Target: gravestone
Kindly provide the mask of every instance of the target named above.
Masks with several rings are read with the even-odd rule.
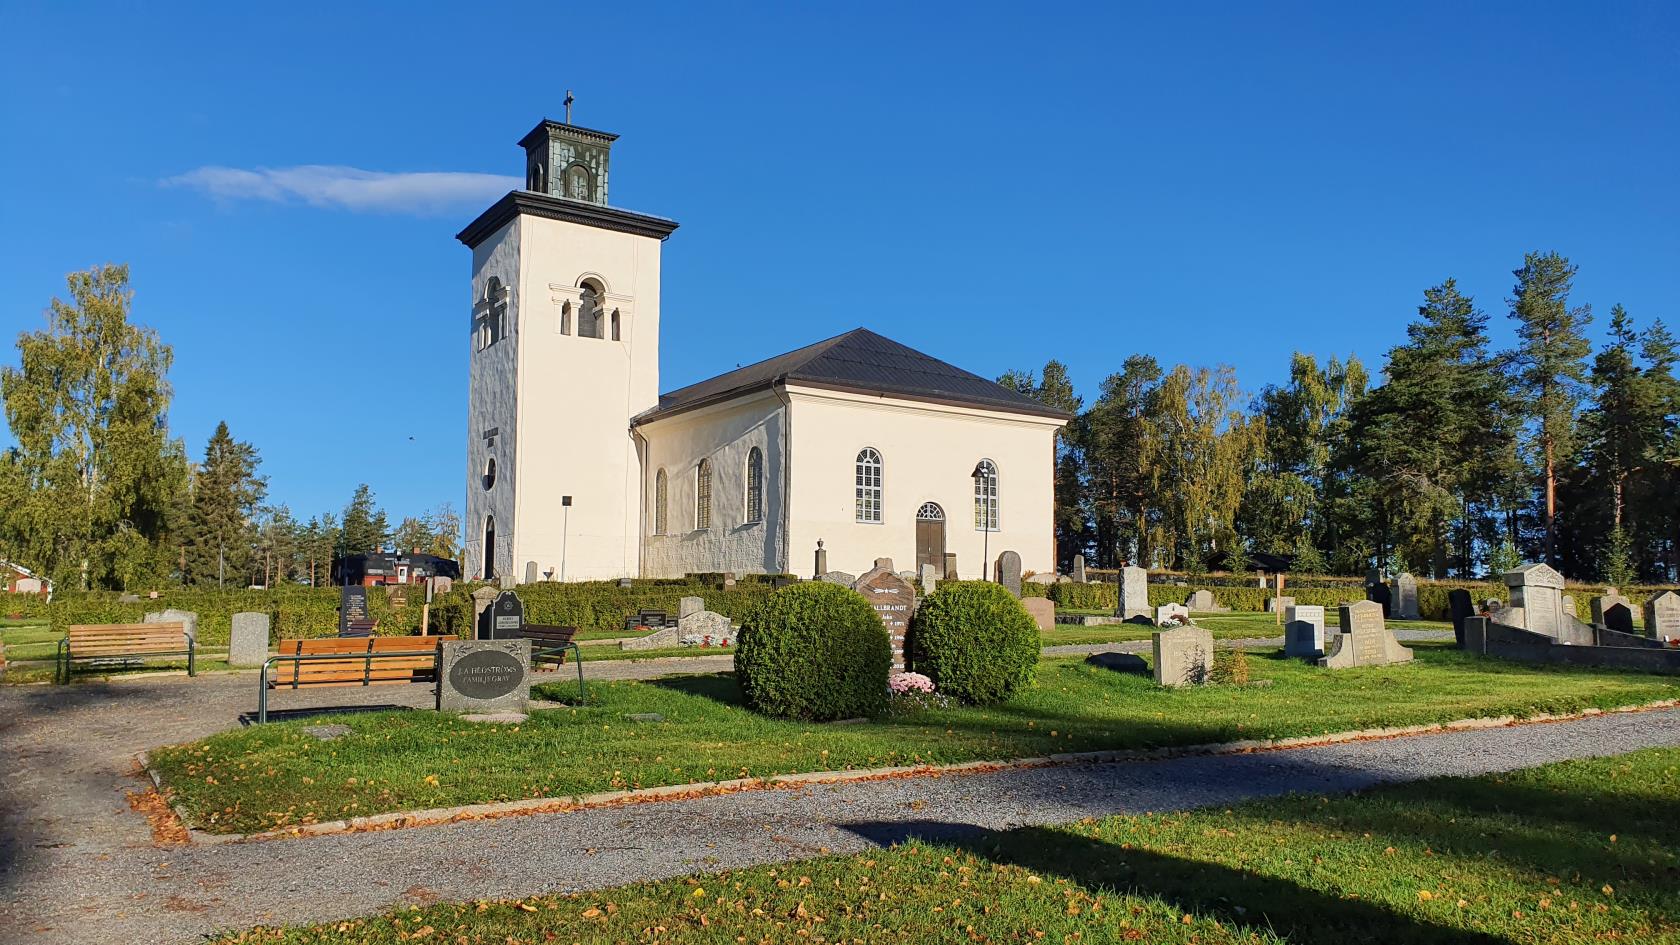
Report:
[[[1021,598],[1022,570],[1020,555],[1012,550],[1005,550],[998,556],[996,566],[997,581],[1016,598]]]
[[[1618,598],[1613,602],[1605,607],[1602,614],[1602,625],[1605,629],[1631,635],[1635,633],[1633,614],[1631,607],[1624,598]]]
[[[1086,566],[1085,560],[1083,554],[1076,554],[1073,561],[1072,576],[1072,580],[1077,583],[1087,583]]]
[[[497,593],[492,587],[484,586],[474,590],[471,595],[474,611],[472,627],[475,634],[478,627],[482,626],[486,619],[485,615],[494,602]]]
[[[1385,617],[1389,614],[1392,602],[1390,589],[1386,584],[1380,583],[1366,585],[1367,600],[1376,603],[1380,606]]]
[[[1292,605],[1285,612],[1285,657],[1315,659],[1323,655],[1325,644],[1325,611],[1322,605]]]
[[[1503,574],[1501,579],[1510,588],[1511,610],[1521,609],[1521,622],[1515,626],[1556,639],[1564,635],[1568,626],[1564,618],[1562,589],[1564,585],[1562,576],[1548,565],[1538,563],[1526,565]]]
[[[618,581],[618,587],[621,589],[629,589],[633,587],[633,580],[628,577],[621,577]]]
[[[158,612],[153,612],[145,614],[142,622],[147,624],[162,623],[182,623],[186,635],[197,644],[198,615],[194,612],[171,608]]]
[[[686,643],[693,637],[695,643],[719,646],[734,642],[735,636],[732,622],[724,615],[702,609],[685,615],[679,618],[677,629],[679,635],[677,643]]]
[[[1211,680],[1214,648],[1211,631],[1192,625],[1156,632],[1152,635],[1153,647],[1153,677],[1156,684],[1167,687],[1205,684]]]
[[[1470,592],[1466,589],[1460,588],[1455,588],[1448,591],[1449,615],[1453,628],[1457,645],[1462,648],[1464,644],[1464,619],[1475,615],[1475,610]]]
[[[1339,608],[1341,631],[1328,639],[1325,655],[1317,661],[1319,666],[1334,669],[1382,665],[1412,661],[1414,655],[1410,649],[1400,645],[1385,625],[1380,605],[1372,600],[1343,605]]]
[[[828,564],[828,555],[827,551],[823,546],[823,542],[819,540],[814,556],[814,569],[813,574],[816,579],[822,579],[823,575],[829,573]]]
[[[439,595],[447,593],[452,589],[453,579],[448,577],[439,576],[435,576],[429,579],[431,580],[434,595]]]
[[[678,613],[679,619],[705,610],[705,603],[702,597],[694,596],[685,596],[680,599]]]
[[[529,704],[529,683],[531,640],[496,639],[498,640],[442,641],[442,665],[438,687],[437,708],[441,711],[480,713],[487,712],[527,712]]]
[[[1087,656],[1086,663],[1118,672],[1148,676],[1152,675],[1151,667],[1140,655],[1127,653],[1111,652],[1099,652]]]
[[[865,598],[880,617],[891,641],[894,665],[901,668],[904,664],[903,648],[905,632],[916,600],[914,587],[894,573],[890,567],[890,559],[877,559],[888,563],[888,567],[877,567],[859,577],[853,588]]]
[[[1265,604],[1265,610],[1269,613],[1285,613],[1290,607],[1295,606],[1295,599],[1291,596],[1275,596],[1268,598]]]
[[[1392,594],[1391,612],[1396,619],[1411,620],[1420,619],[1416,578],[1409,573],[1402,573],[1395,579]]]
[[[1116,614],[1124,620],[1140,617],[1147,619],[1152,615],[1148,602],[1147,581],[1147,571],[1143,568],[1135,566],[1127,566],[1120,569],[1118,580],[1119,599]]]
[[[1612,589],[1603,595],[1595,596],[1590,600],[1591,623],[1600,627],[1606,627],[1623,632],[1631,632],[1632,620],[1631,604]],[[1617,614],[1618,621],[1625,621],[1625,625],[1610,626],[1608,618],[1610,611],[1620,608]]]
[[[1189,609],[1193,612],[1213,613],[1220,612],[1228,612],[1230,608],[1219,605],[1215,596],[1211,590],[1201,589],[1193,592],[1190,596],[1188,602]]]
[[[957,555],[953,552],[947,552],[944,556],[943,566],[944,568],[944,580],[958,580],[957,559]]]
[[[525,612],[523,603],[513,591],[505,591],[498,594],[480,626],[478,636],[480,640],[509,640],[521,638],[523,632]]]
[[[1038,628],[1042,632],[1054,629],[1056,609],[1054,603],[1046,598],[1023,598],[1022,605],[1033,618]]]
[[[846,572],[838,571],[831,571],[819,575],[818,580],[824,582],[840,584],[849,587],[856,583],[857,576]]]
[[[260,667],[268,657],[270,620],[268,613],[242,612],[232,614],[228,665],[236,667]]]
[[[1577,613],[1575,601],[1572,595],[1565,594],[1561,596],[1561,609],[1564,616],[1564,622],[1566,626],[1571,618],[1575,618]]]
[[[930,563],[924,563],[920,569],[920,578],[924,596],[935,593],[939,581],[938,568]]]
[[[539,579],[539,574],[537,562],[533,561],[527,561],[525,565],[524,583],[529,584],[537,583]]]
[[[888,571],[895,571],[892,558],[888,557],[879,557],[874,560],[873,568]]]
[[[1680,639],[1680,596],[1672,591],[1666,591],[1648,599],[1643,608],[1644,631],[1647,636],[1667,642],[1671,642]]]
[[[368,604],[367,589],[362,586],[342,586],[339,613],[338,634],[343,637],[349,634],[352,623],[364,623],[371,620]]]
[[[1178,622],[1186,624],[1190,622],[1190,608],[1182,604],[1176,603],[1166,603],[1156,608],[1154,621],[1157,626],[1167,626],[1168,618],[1178,618]]]

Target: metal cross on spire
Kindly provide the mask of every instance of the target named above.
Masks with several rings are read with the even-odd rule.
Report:
[[[565,124],[571,125],[571,112],[572,106],[575,100],[571,90],[568,89],[564,100],[565,114]]]

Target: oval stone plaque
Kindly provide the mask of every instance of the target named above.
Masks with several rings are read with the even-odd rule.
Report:
[[[482,650],[462,656],[451,668],[449,674],[449,686],[467,698],[486,700],[495,699],[512,693],[524,679],[524,666],[513,654],[492,650]]]

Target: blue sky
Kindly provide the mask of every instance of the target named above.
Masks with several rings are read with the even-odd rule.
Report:
[[[1128,354],[1145,351],[1168,363],[1233,364],[1248,391],[1284,379],[1290,351],[1359,356],[1374,366],[1403,333],[1425,287],[1455,275],[1510,340],[1503,304],[1524,250],[1558,249],[1581,265],[1576,296],[1604,316],[1619,301],[1640,321],[1679,322],[1680,274],[1680,5],[1633,3],[1008,5],[290,4],[286,5],[0,3],[0,334],[35,328],[66,272],[107,260],[132,264],[137,316],[175,347],[173,427],[196,457],[219,419],[261,449],[273,496],[303,516],[341,507],[361,480],[397,515],[463,499],[469,254],[452,236],[507,187],[524,166],[516,141],[574,88],[578,124],[615,131],[612,203],[682,221],[665,248],[663,390],[862,325],[987,376],[1062,358],[1087,399]]]

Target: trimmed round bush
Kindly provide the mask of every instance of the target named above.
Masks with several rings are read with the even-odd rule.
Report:
[[[734,668],[747,705],[767,715],[823,721],[874,715],[885,709],[891,657],[890,642],[878,614],[859,593],[840,585],[824,582],[806,582],[777,590],[746,615],[737,642]]]
[[[906,658],[911,668],[932,678],[939,692],[967,703],[986,704],[1001,702],[1032,681],[1040,653],[1040,635],[1033,617],[1002,585],[986,582],[947,582],[922,602],[910,622],[906,638]]]

